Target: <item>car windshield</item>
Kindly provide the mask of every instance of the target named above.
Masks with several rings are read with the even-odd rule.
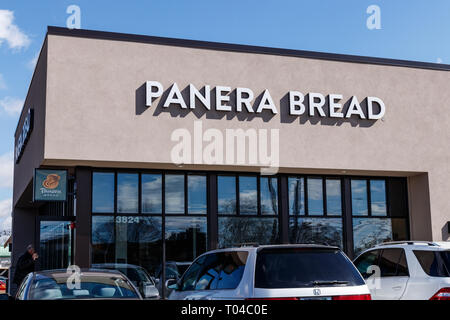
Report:
[[[354,266],[343,254],[340,250],[336,249],[284,248],[268,249],[263,249],[258,252],[256,263],[255,288],[293,288],[323,286],[349,286],[364,285],[364,281]]]
[[[91,274],[81,273],[79,279],[79,283],[70,278],[71,274],[59,273],[53,274],[37,275],[30,288],[30,300],[48,300],[71,299],[135,299],[139,297],[134,289],[124,277],[118,274],[98,273],[89,273]]]

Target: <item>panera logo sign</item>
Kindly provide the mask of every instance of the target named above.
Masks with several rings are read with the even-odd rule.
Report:
[[[206,85],[201,90],[190,83],[183,94],[176,82],[166,91],[161,83],[156,81],[146,81],[146,106],[151,107],[155,99],[161,98],[162,107],[167,108],[172,105],[177,106],[182,109],[189,109],[202,108],[225,112],[245,112],[258,114],[268,112],[274,115],[279,113],[279,106],[274,101],[280,101],[280,97],[275,97],[279,100],[274,100],[268,89],[258,94],[258,99],[252,89],[240,87],[233,89],[228,86],[215,86],[212,91],[210,85]],[[332,93],[325,95],[321,93],[313,92],[305,94],[299,91],[290,91],[286,93],[289,116],[301,116],[348,119],[354,116],[365,120],[377,120],[383,118],[386,110],[384,102],[378,97],[369,96],[362,100],[355,96],[345,99],[342,94]],[[362,107],[364,101],[365,108]]]

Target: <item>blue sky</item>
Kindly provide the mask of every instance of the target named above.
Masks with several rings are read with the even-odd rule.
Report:
[[[239,0],[216,1],[210,0],[170,1],[120,1],[92,0],[73,1],[57,0],[2,0],[0,4],[0,221],[0,231],[9,224],[10,201],[12,190],[12,162],[13,136],[18,120],[18,114],[25,98],[34,68],[34,61],[40,49],[48,25],[65,27],[68,16],[65,9],[73,3],[81,8],[81,28],[121,32],[276,47],[371,56],[444,63],[450,63],[450,1],[446,0],[369,0],[299,0],[293,1]],[[370,14],[365,12],[370,5],[378,5],[381,11],[381,29],[369,30],[365,24]]]

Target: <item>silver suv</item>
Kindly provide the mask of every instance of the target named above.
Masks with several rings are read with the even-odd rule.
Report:
[[[370,292],[361,275],[344,253],[337,247],[314,245],[266,245],[215,250],[206,253],[197,258],[187,270],[179,281],[169,279],[169,286],[173,291],[168,298],[173,300],[192,299],[259,299],[295,300],[310,299],[335,300],[371,300]]]

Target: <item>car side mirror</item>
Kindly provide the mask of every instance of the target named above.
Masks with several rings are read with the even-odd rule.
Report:
[[[178,290],[178,284],[177,279],[168,279],[165,284],[166,288],[174,290]]]

